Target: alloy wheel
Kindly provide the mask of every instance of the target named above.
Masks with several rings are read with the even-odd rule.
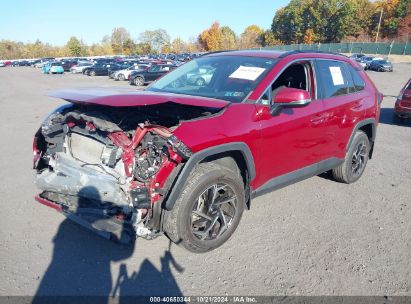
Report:
[[[221,237],[225,233],[226,233],[233,222],[237,211],[237,198],[232,188],[228,184],[213,184],[208,188],[198,197],[197,201],[194,205],[191,215],[191,227],[193,235],[200,240],[215,240]]]
[[[352,161],[351,170],[353,175],[356,176],[360,175],[363,171],[364,170],[367,159],[366,160],[368,152],[367,149],[367,145],[362,141],[360,141],[355,149],[355,150],[352,157]]]
[[[143,86],[144,84],[144,82],[142,78],[141,77],[137,77],[135,80],[135,85],[139,86]]]

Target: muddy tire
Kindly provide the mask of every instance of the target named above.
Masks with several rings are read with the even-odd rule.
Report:
[[[183,189],[172,210],[166,213],[164,229],[168,237],[174,242],[194,253],[203,253],[214,249],[220,246],[230,238],[240,222],[245,205],[245,195],[243,182],[241,178],[237,173],[218,164],[214,163],[202,163],[197,166],[190,175]]]
[[[354,182],[358,180],[362,175],[364,171],[367,164],[369,158],[370,144],[368,137],[363,131],[357,131],[355,134],[347,153],[344,161],[341,165],[337,167],[332,170],[333,176],[335,180],[341,182],[349,184]]]

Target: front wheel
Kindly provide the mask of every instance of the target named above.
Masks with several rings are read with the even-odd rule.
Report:
[[[370,142],[367,135],[362,131],[357,131],[355,134],[347,153],[344,161],[341,165],[336,168],[332,169],[333,175],[335,180],[349,184],[354,182],[358,180],[362,175],[368,162],[370,149]]]
[[[125,80],[125,75],[123,74],[119,74],[118,76],[118,80],[123,81]]]
[[[96,72],[93,70],[89,72],[88,75],[91,76],[96,76]]]
[[[165,224],[164,228],[167,235],[172,241],[184,247],[191,252],[200,253],[210,251],[220,246],[229,239],[237,227],[241,219],[245,204],[245,194],[243,182],[241,176],[236,172],[214,163],[202,163],[193,170],[172,210],[166,213]]]
[[[136,77],[134,80],[134,84],[137,86],[143,86],[144,84],[144,79],[141,77]]]

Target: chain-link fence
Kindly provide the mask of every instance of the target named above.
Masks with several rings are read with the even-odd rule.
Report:
[[[280,50],[288,51],[293,50],[311,50],[331,52],[348,53],[360,53],[369,54],[388,55],[392,54],[399,55],[411,55],[411,42],[401,43],[372,43],[366,42],[362,43],[358,42],[345,42],[343,43],[332,43],[304,44],[300,44],[282,45],[266,47],[263,49]]]

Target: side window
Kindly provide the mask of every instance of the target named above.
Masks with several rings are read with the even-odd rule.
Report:
[[[365,83],[361,76],[360,75],[357,70],[356,70],[349,64],[347,64],[349,72],[350,72],[352,80],[352,85],[350,85],[350,92],[355,92],[362,91],[365,87]]]
[[[160,67],[161,66],[155,65],[150,67],[149,72],[155,72],[159,71]]]
[[[306,69],[306,64],[292,64],[284,70],[281,74],[273,84],[272,87],[272,91],[275,91],[281,87],[298,88],[296,89],[308,90],[308,79]]]
[[[312,98],[315,98],[314,93],[312,87],[312,83],[313,83],[311,78],[312,72],[311,64],[307,62],[302,63],[296,63],[289,66],[279,75],[270,88],[265,91],[263,95],[260,99],[260,103],[268,106],[271,102],[271,98],[273,98],[280,89],[285,87],[294,88],[298,89],[305,90],[311,93]]]
[[[347,77],[346,78],[347,72],[345,67],[345,63],[337,61],[325,60],[317,60],[317,71],[316,73],[318,82],[321,86],[321,90],[320,90],[322,98],[329,98],[338,96],[348,94],[348,89],[349,85]]]

